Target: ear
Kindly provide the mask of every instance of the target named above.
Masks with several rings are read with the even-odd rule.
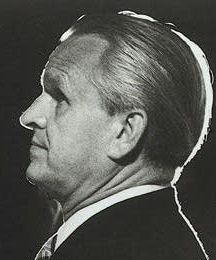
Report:
[[[108,151],[108,155],[111,159],[116,160],[123,158],[125,156],[134,149],[137,145],[145,130],[147,126],[147,116],[145,112],[141,110],[140,111],[136,110],[138,111],[131,111],[127,113],[121,114],[117,116],[113,123],[112,128],[113,133],[111,142],[110,143]]]

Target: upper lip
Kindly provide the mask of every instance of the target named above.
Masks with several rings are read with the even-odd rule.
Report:
[[[44,149],[47,149],[47,147],[43,144],[37,141],[33,140],[32,140],[31,144],[35,146],[37,146]]]

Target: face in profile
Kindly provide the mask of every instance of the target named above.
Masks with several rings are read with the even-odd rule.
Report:
[[[94,174],[100,169],[97,169],[98,162],[103,161],[105,143],[104,138],[109,120],[109,116],[101,107],[100,98],[97,92],[91,85],[84,75],[85,70],[92,66],[96,60],[91,49],[94,40],[89,36],[83,42],[81,38],[76,40],[72,48],[70,48],[72,62],[64,62],[68,56],[68,51],[65,46],[56,49],[50,58],[43,72],[42,80],[43,90],[41,94],[25,112],[21,117],[21,121],[23,125],[33,130],[33,134],[30,152],[30,164],[27,170],[27,177],[30,182],[39,186],[48,191],[56,197],[66,197],[72,192],[87,188],[98,182],[98,177]],[[81,60],[79,64],[75,61]],[[82,50],[86,50],[84,54]]]

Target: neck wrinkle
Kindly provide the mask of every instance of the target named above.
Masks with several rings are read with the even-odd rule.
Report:
[[[140,163],[135,165],[129,165],[119,170],[119,168],[115,169],[115,174],[109,180],[105,182],[96,190],[95,190],[76,204],[72,203],[74,197],[76,197],[76,194],[72,194],[65,203],[62,204],[63,212],[65,221],[71,216],[79,210],[94,203],[121,191],[133,187],[143,185],[157,185],[164,186],[170,183],[170,181],[173,179],[169,177],[174,174],[174,170],[154,169],[149,167],[145,168]]]

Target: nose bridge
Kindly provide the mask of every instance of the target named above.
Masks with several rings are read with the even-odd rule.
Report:
[[[22,115],[20,118],[20,122],[23,127],[33,130],[33,128],[37,127],[42,128],[46,127],[47,119],[49,115],[50,107],[50,102],[51,98],[47,93],[43,92],[30,106]]]

